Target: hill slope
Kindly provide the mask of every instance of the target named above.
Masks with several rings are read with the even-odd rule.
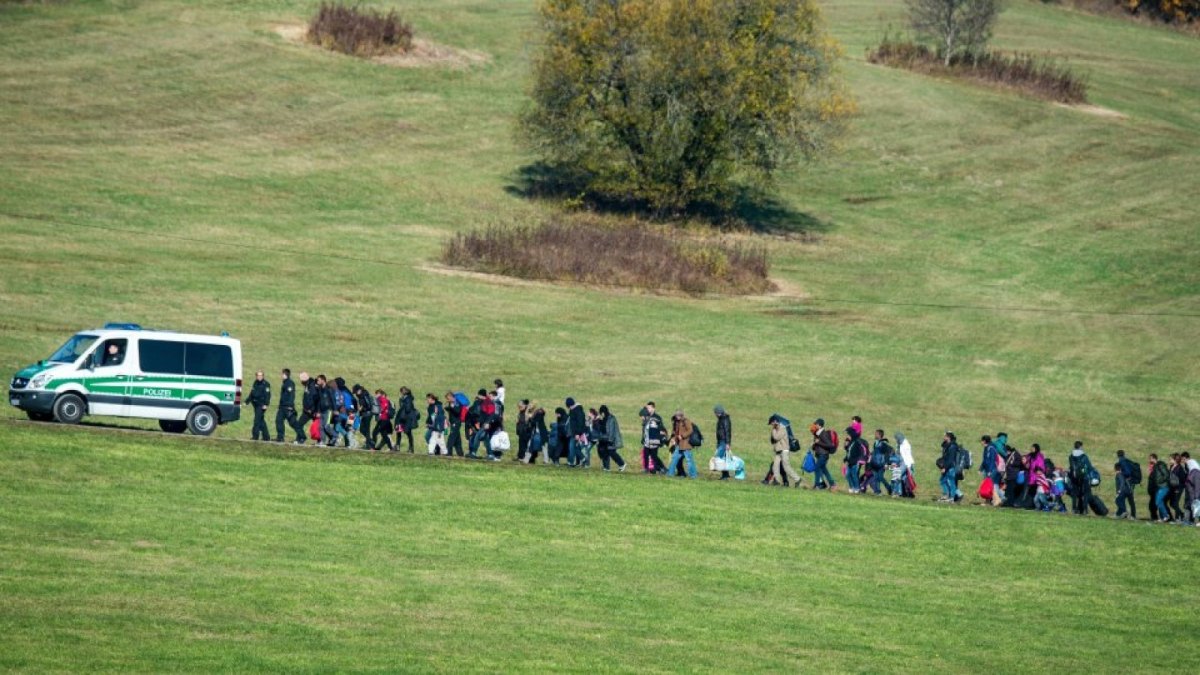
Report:
[[[0,456],[0,627],[0,668],[28,670],[346,670],[533,671],[803,670],[881,672],[1074,670],[1188,672],[1176,642],[1198,628],[1191,605],[1169,579],[1195,576],[1195,532],[1147,525],[1116,527],[1107,522],[820,494],[615,475],[413,458],[340,455],[108,432],[52,430],[4,423],[1,430],[10,445]]]
[[[10,372],[47,354],[75,330],[115,320],[241,337],[248,369],[322,371],[373,386],[440,392],[505,378],[511,395],[551,407],[570,394],[588,405],[608,404],[627,426],[644,400],[689,410],[709,432],[715,402],[734,413],[735,447],[758,475],[767,459],[765,418],[777,409],[800,423],[821,415],[840,427],[861,413],[869,429],[905,430],[926,469],[945,428],[968,440],[1004,428],[1021,447],[1039,441],[1060,464],[1073,440],[1084,439],[1102,470],[1119,447],[1138,455],[1196,446],[1200,264],[1193,204],[1200,182],[1200,41],[1188,36],[1018,0],[999,19],[997,47],[1060,54],[1090,73],[1092,101],[1121,115],[1099,116],[995,91],[865,64],[863,50],[900,16],[901,3],[828,2],[829,27],[846,46],[845,74],[863,109],[840,155],[785,176],[780,190],[804,236],[771,239],[775,273],[788,294],[758,298],[680,298],[444,275],[430,267],[446,234],[484,224],[535,221],[553,209],[512,194],[520,167],[533,160],[514,145],[511,125],[522,103],[532,5],[528,0],[398,2],[423,37],[489,56],[467,70],[386,68],[286,41],[275,28],[302,23],[311,2],[142,1],[0,5],[0,267],[0,369]],[[990,657],[1020,668],[1000,626],[1023,622],[1054,665],[1169,667],[1166,630],[1186,621],[1161,575],[1194,572],[1194,537],[1147,527],[736,489],[408,462],[376,467],[355,456],[323,462],[283,461],[230,446],[81,434],[15,425],[6,409],[0,441],[3,575],[5,665],[30,667],[334,667],[341,664],[439,669],[629,668],[734,667],[860,669],[982,669]],[[907,636],[904,645],[863,653],[858,644],[887,630]],[[226,438],[250,435],[245,421],[219,430]],[[1090,644],[1084,657],[1050,646]],[[242,650],[243,625],[258,631]],[[1013,569],[1012,590],[996,578]]]

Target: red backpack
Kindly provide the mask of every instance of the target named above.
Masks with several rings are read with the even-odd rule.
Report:
[[[839,437],[837,431],[830,428],[829,432],[833,448],[830,453],[836,452],[840,446],[839,445]]]

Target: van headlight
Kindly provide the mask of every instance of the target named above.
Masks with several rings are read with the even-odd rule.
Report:
[[[28,384],[28,388],[33,389],[41,389],[47,384],[51,377],[51,372],[42,372],[31,378]]]

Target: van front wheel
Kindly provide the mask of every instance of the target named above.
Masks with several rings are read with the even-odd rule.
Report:
[[[183,433],[187,428],[187,423],[182,421],[172,420],[159,420],[159,425],[162,431],[169,433]]]
[[[80,422],[85,412],[86,408],[82,398],[75,394],[65,394],[56,399],[53,406],[53,416],[56,421],[66,424],[76,424]]]
[[[218,418],[215,410],[211,407],[207,405],[199,405],[191,409],[187,416],[186,421],[187,428],[193,435],[204,436],[210,435],[215,429],[218,423]]]

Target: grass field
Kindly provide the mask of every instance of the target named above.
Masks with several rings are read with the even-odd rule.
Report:
[[[286,41],[276,28],[301,23],[315,2],[0,2],[0,369],[9,372],[46,355],[75,330],[112,320],[241,337],[248,371],[288,366],[416,392],[475,387],[504,376],[512,398],[608,404],[627,425],[647,398],[697,414],[711,436],[711,405],[721,402],[734,414],[735,448],[759,474],[767,458],[765,418],[776,409],[804,423],[819,415],[842,427],[857,412],[871,428],[904,429],[926,468],[946,427],[968,440],[1004,428],[1020,446],[1037,441],[1060,463],[1077,437],[1104,470],[1115,453],[1196,449],[1200,259],[1195,207],[1200,188],[1200,40],[1183,34],[1017,0],[1001,15],[995,47],[1059,55],[1088,73],[1098,114],[866,64],[863,51],[899,20],[902,3],[828,2],[825,16],[846,49],[845,75],[862,111],[838,155],[785,175],[781,188],[795,235],[770,239],[778,296],[685,298],[446,275],[434,267],[444,237],[479,225],[536,222],[554,208],[513,194],[520,168],[534,160],[514,143],[534,14],[529,0],[397,2],[422,38],[489,56],[467,69],[383,67]],[[25,425],[8,409],[0,421],[0,665],[22,669],[785,670],[1195,670],[1167,644],[1198,629],[1182,584],[1200,571],[1193,531],[755,489],[621,477],[252,449],[243,444]],[[226,439],[250,435],[244,421],[219,430]]]

